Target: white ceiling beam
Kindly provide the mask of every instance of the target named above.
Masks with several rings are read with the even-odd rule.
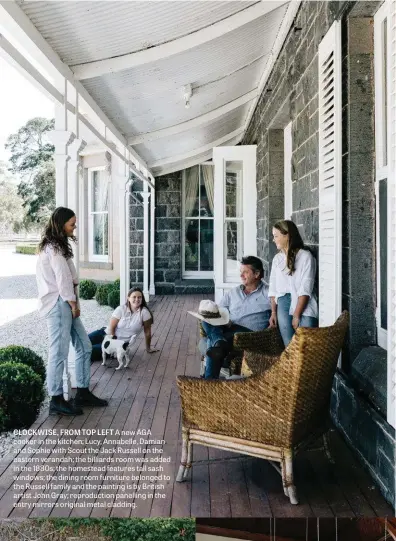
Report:
[[[182,161],[175,162],[167,166],[161,167],[154,170],[154,175],[158,176],[171,173],[185,169],[193,166],[198,164],[202,164],[207,161],[212,159],[213,155],[213,149],[212,149],[204,154],[197,155],[190,159]],[[239,143],[240,140],[240,136],[237,137],[227,142],[227,146],[233,146]]]
[[[257,2],[253,5],[235,14],[213,24],[190,34],[162,44],[146,49],[115,57],[81,64],[71,65],[74,74],[77,79],[82,80],[120,71],[163,59],[183,52],[203,44],[220,37],[239,28],[276,9],[286,3],[285,0],[281,1],[275,1],[271,0],[266,2],[262,1]]]
[[[207,152],[217,146],[220,146],[229,141],[241,135],[244,128],[240,127],[232,132],[208,144],[183,154],[159,160],[150,164],[150,168],[154,169],[160,167],[171,164],[175,162],[184,161],[189,159],[193,157]]]
[[[135,136],[128,137],[128,144],[133,145],[137,145],[143,143],[148,143],[163,138],[175,135],[182,132],[208,124],[220,117],[245,104],[257,97],[257,89],[255,89],[224,105],[197,117],[179,124],[158,130]]]
[[[105,114],[81,83],[75,78],[73,73],[70,69],[60,58],[43,37],[20,7],[13,1],[3,1],[0,1],[0,27],[3,26],[23,48],[43,66],[49,74],[53,73],[54,69],[70,83],[75,88],[79,95],[86,104],[103,123],[106,127],[119,141],[122,145],[127,146],[127,142],[126,138],[115,126]],[[143,168],[147,168],[147,164],[134,150],[129,148],[131,153]]]
[[[244,135],[247,130],[259,99],[269,78],[276,61],[281,50],[290,28],[299,9],[302,0],[291,0],[287,8],[278,32],[268,60],[258,86],[258,96],[254,100],[250,107],[250,109],[245,122]]]

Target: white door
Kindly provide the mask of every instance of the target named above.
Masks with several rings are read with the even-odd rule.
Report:
[[[252,255],[257,255],[256,194],[256,145],[247,145],[246,146],[218,147],[213,148],[214,176],[214,266],[215,298],[217,303],[222,297],[224,292],[239,284],[239,262],[243,256]]]

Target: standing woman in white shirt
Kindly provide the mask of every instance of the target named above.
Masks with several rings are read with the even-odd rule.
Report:
[[[273,259],[270,277],[269,294],[271,301],[271,309],[270,326],[278,326],[285,346],[289,343],[298,327],[318,327],[318,307],[314,292],[316,269],[316,260],[310,251],[305,247],[297,227],[292,220],[281,220],[274,225],[272,230],[274,242],[279,251]]]
[[[49,355],[47,369],[47,382],[48,392],[51,398],[50,407],[50,414],[79,415],[83,413],[81,406],[96,407],[103,407],[107,405],[107,401],[98,398],[89,391],[90,371],[91,344],[80,317],[80,308],[77,295],[78,281],[77,273],[73,261],[73,253],[69,240],[76,242],[74,234],[76,226],[76,216],[72,210],[62,207],[57,207],[51,216],[43,234],[39,247],[39,254],[36,271],[39,299],[39,314],[46,317],[49,337]],[[77,386],[77,392],[74,402],[64,400],[63,393],[63,377],[64,367],[68,358],[70,339],[75,350],[76,357],[75,363]]]

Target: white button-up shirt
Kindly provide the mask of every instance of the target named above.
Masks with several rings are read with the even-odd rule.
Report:
[[[286,263],[286,254],[280,251],[273,259],[270,277],[269,290],[268,296],[277,299],[290,292],[291,296],[291,303],[289,315],[293,315],[298,301],[298,297],[303,296],[309,296],[309,300],[305,309],[302,315],[318,318],[318,308],[316,299],[313,292],[314,288],[316,271],[316,260],[309,250],[300,249],[296,256],[294,273],[290,276]]]
[[[55,305],[59,296],[65,301],[77,301],[74,286],[78,284],[78,276],[72,259],[66,259],[60,252],[56,252],[52,246],[47,245],[44,250],[40,252],[37,263],[36,270],[36,277],[38,289],[39,305],[39,314],[45,317]]]

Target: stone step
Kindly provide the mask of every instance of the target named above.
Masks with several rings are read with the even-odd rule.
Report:
[[[211,279],[192,279],[190,280],[186,279],[181,280],[175,280],[175,293],[180,295],[185,294],[195,294],[204,293],[210,294],[214,293],[214,281]]]

